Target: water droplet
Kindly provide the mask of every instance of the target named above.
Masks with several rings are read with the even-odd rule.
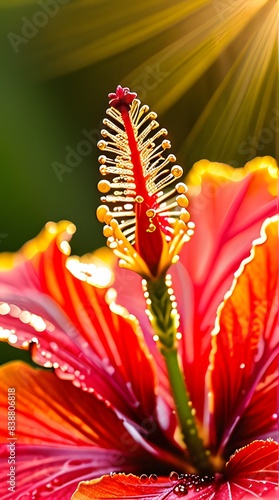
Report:
[[[55,352],[57,352],[59,349],[58,345],[54,342],[52,341],[51,340],[50,345],[51,349]]]
[[[181,484],[176,485],[173,490],[174,493],[178,496],[183,496],[188,494],[188,490],[185,485],[186,484],[181,483]]]
[[[81,384],[79,380],[74,379],[73,381],[73,385],[77,387],[78,388],[82,387],[81,386]]]
[[[149,477],[150,482],[153,482],[154,483],[158,480],[158,476],[155,474],[151,474]]]
[[[146,474],[142,474],[140,477],[141,484],[142,483],[146,483],[148,480],[148,476]]]
[[[244,369],[246,365],[244,364],[246,363],[241,363],[240,365],[240,369]]]
[[[179,476],[178,477],[178,473],[174,471],[172,471],[169,475],[169,479],[170,481],[175,482],[177,481]]]
[[[110,477],[112,477],[116,475],[118,473],[114,472],[111,472],[110,475]]]
[[[179,483],[174,487],[173,492],[178,496],[182,496],[188,494],[190,490],[194,490],[196,492],[201,491],[203,487],[207,486],[211,482],[214,480],[214,476],[199,476],[195,474],[182,474],[176,476],[174,472],[174,482],[176,480],[175,478],[178,476]]]

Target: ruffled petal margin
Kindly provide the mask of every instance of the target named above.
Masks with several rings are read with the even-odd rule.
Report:
[[[278,215],[266,220],[261,231],[261,237],[254,241],[250,255],[241,265],[235,276],[232,286],[218,310],[215,327],[212,333],[212,348],[208,373],[209,387],[209,406],[212,422],[211,443],[221,444],[220,452],[231,440],[231,447],[241,446],[261,437],[278,437],[278,404],[279,348],[278,337],[279,333],[278,314]]]
[[[123,474],[107,475],[93,480],[80,483],[71,500],[100,500],[117,498],[122,500],[129,499],[156,500],[177,500],[181,498],[201,500],[240,500],[265,498],[269,500],[276,500],[278,496],[278,444],[272,441],[255,441],[234,454],[226,465],[225,476],[216,474],[214,479],[210,480],[195,477],[181,478],[174,481],[167,478],[153,476],[141,478],[131,474],[127,475]]]
[[[188,185],[189,211],[196,226],[194,235],[184,247],[180,256],[180,263],[173,268],[173,286],[177,299],[181,322],[184,370],[186,374],[188,387],[198,418],[203,419],[203,405],[204,379],[207,368],[210,349],[210,335],[218,307],[231,284],[234,272],[238,269],[243,259],[248,256],[253,240],[258,237],[262,225],[265,219],[278,213],[278,165],[272,157],[254,158],[242,168],[236,169],[228,165],[202,160],[196,163],[191,170],[186,180]]]

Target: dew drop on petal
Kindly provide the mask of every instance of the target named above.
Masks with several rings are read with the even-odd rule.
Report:
[[[10,314],[13,318],[14,317],[18,318],[21,312],[21,310],[18,306],[11,304],[10,305]]]
[[[57,352],[59,349],[58,345],[54,342],[52,340],[50,343],[50,348],[55,352]]]
[[[148,476],[146,474],[142,474],[140,477],[140,482],[142,483],[146,483],[148,480]]]
[[[61,478],[57,477],[53,479],[53,484],[56,486],[58,486],[64,483],[61,482]]]
[[[75,387],[80,388],[81,386],[81,384],[79,380],[75,379],[74,378],[73,382],[72,382]]]
[[[10,310],[10,308],[9,304],[2,302],[0,305],[0,314],[3,315],[9,314]]]
[[[179,476],[178,477],[178,473],[174,471],[172,471],[169,475],[169,479],[170,481],[175,482],[177,481]]]
[[[149,477],[150,482],[153,482],[154,483],[158,480],[158,476],[155,474],[151,474]]]
[[[17,335],[13,334],[12,333],[9,337],[9,341],[11,344],[15,344],[16,343],[18,339]]]
[[[181,483],[181,484],[176,485],[173,490],[176,496],[183,496],[188,494],[188,490],[186,486],[184,486],[186,485]]]

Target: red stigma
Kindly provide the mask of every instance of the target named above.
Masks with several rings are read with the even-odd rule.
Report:
[[[130,92],[130,90],[127,86],[123,88],[122,86],[118,85],[115,93],[112,93],[108,94],[109,100],[109,105],[114,108],[118,109],[124,106],[124,107],[129,108],[134,99],[137,97],[137,94],[133,92]]]

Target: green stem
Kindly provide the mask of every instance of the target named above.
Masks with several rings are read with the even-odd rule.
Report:
[[[179,364],[177,348],[176,346],[177,342],[176,338],[178,322],[178,314],[171,301],[168,287],[164,278],[146,282],[146,289],[149,295],[148,307],[150,320],[155,332],[159,339],[159,349],[165,360],[169,380],[175,404],[177,418],[183,438],[188,450],[190,459],[193,465],[200,473],[207,474],[212,473],[212,467],[209,458],[210,453],[206,450],[200,437],[199,438],[195,417],[193,413],[191,403],[185,381]]]
[[[207,474],[212,473],[212,468],[209,459],[209,455],[205,449],[202,441],[198,434],[196,422],[192,410],[191,404],[185,382],[178,361],[178,354],[176,349],[171,350],[160,350],[165,360],[170,384],[175,404],[177,417],[185,444],[186,444],[190,457],[191,462],[199,472]]]

